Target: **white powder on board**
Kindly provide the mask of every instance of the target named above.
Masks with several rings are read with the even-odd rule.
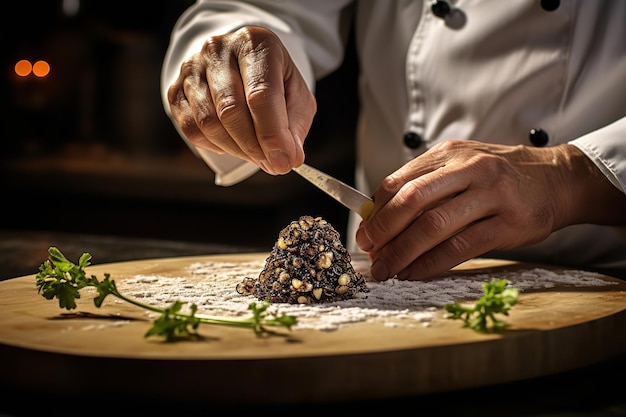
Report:
[[[404,281],[393,279],[382,282],[371,281],[368,261],[352,259],[354,268],[365,276],[370,290],[366,298],[323,304],[306,304],[295,305],[283,303],[274,304],[271,308],[297,317],[298,323],[294,328],[333,331],[346,324],[358,322],[374,322],[389,326],[428,326],[436,316],[438,309],[451,302],[476,300],[483,295],[483,284],[495,278],[507,279],[511,286],[520,290],[545,289],[559,286],[592,287],[611,285],[617,282],[600,279],[596,273],[576,270],[552,271],[540,268],[514,271],[499,271],[495,274],[486,272],[482,273],[452,272],[444,277],[428,281]],[[239,295],[234,288],[245,277],[258,277],[265,261],[233,262],[208,261],[189,265],[181,276],[137,275],[118,281],[118,289],[124,294],[141,302],[160,307],[167,307],[177,300],[184,303],[186,307],[195,303],[198,308],[197,314],[224,317],[249,317],[251,313],[247,306],[252,302],[260,302],[255,297]],[[152,313],[148,313],[152,319],[156,316]]]

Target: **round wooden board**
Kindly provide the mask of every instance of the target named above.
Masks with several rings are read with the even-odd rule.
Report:
[[[149,324],[142,309],[108,298],[100,309],[87,298],[77,300],[82,317],[67,317],[56,301],[47,301],[37,293],[34,274],[0,282],[0,384],[53,392],[69,386],[78,393],[97,388],[99,393],[131,392],[139,398],[155,398],[166,395],[171,400],[200,400],[209,403],[287,404],[291,403],[345,401],[418,395],[470,388],[543,376],[592,364],[626,352],[626,282],[597,274],[598,279],[611,281],[612,285],[596,287],[570,287],[524,292],[506,320],[510,327],[500,334],[481,334],[462,327],[461,322],[444,319],[443,310],[428,327],[401,328],[363,322],[346,325],[333,332],[305,329],[284,330],[279,336],[259,338],[251,330],[227,327],[207,326],[198,328],[203,339],[167,343],[157,338],[143,338]],[[211,261],[242,262],[264,260],[267,254],[229,254],[121,262],[89,266],[88,273],[101,277],[106,272],[116,279],[142,274],[177,275],[192,263]],[[473,260],[455,268],[465,274],[527,269],[528,265],[505,261]],[[102,325],[123,319],[132,320],[121,326]]]

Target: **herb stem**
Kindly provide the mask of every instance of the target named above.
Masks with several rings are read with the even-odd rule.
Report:
[[[58,299],[60,307],[71,310],[76,308],[76,299],[80,298],[79,291],[86,287],[95,287],[98,292],[98,296],[94,298],[94,304],[99,308],[107,296],[111,295],[137,307],[160,314],[160,317],[153,322],[153,327],[146,332],[145,337],[153,335],[165,336],[169,341],[178,337],[195,335],[195,331],[200,323],[207,324],[251,328],[258,336],[273,333],[267,327],[285,327],[290,330],[297,322],[296,317],[287,315],[267,312],[270,304],[266,302],[259,306],[255,303],[250,303],[248,307],[252,312],[252,317],[245,319],[236,319],[205,316],[196,316],[197,307],[194,303],[190,307],[190,313],[181,313],[182,302],[176,301],[168,308],[161,308],[140,302],[124,295],[118,290],[115,281],[110,279],[110,274],[104,273],[104,278],[101,282],[94,276],[88,277],[85,272],[85,268],[90,265],[91,255],[84,252],[77,265],[71,262],[55,247],[50,247],[48,251],[51,257],[39,267],[39,272],[36,276],[36,284],[39,292],[46,299]]]

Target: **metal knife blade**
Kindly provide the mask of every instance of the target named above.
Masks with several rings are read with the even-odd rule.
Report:
[[[306,164],[302,164],[301,166],[291,169],[309,181],[323,191],[351,210],[357,212],[363,219],[367,219],[372,213],[374,206],[373,200],[369,197],[361,192],[339,180]]]

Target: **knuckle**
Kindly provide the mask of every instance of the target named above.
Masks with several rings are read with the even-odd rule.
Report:
[[[217,94],[215,105],[215,109],[217,117],[222,123],[229,124],[234,123],[242,117],[242,112],[245,112],[246,104],[241,102],[234,94]]]
[[[398,176],[394,174],[390,174],[381,181],[380,188],[381,190],[388,194],[394,194],[403,187],[404,183],[403,179]]]
[[[442,161],[446,161],[457,155],[461,154],[466,150],[468,145],[467,141],[463,140],[449,139],[435,144],[427,152],[437,159]]]
[[[201,131],[205,133],[205,135],[210,136],[221,130],[221,123],[219,119],[208,112],[198,110],[195,121]]]
[[[448,140],[436,143],[431,149],[434,152],[438,152],[449,153],[449,152],[458,150],[462,145],[462,141],[456,140],[450,139],[452,140]]]
[[[193,58],[188,58],[182,62],[180,69],[180,73],[181,77],[188,77],[197,73],[197,66]]]
[[[220,121],[211,107],[207,104],[203,105],[199,103],[193,108],[193,114],[189,113],[181,116],[183,119],[180,125],[183,132],[190,132],[201,131],[205,136],[210,137],[215,134],[219,133],[222,129]]]
[[[479,153],[472,156],[469,161],[471,165],[475,166],[478,171],[483,173],[487,175],[494,175],[490,178],[499,178],[496,174],[501,173],[501,169],[502,161],[501,157],[492,154],[486,153]]]
[[[470,252],[473,246],[465,237],[462,233],[453,235],[449,238],[447,242],[446,247],[447,256],[451,259],[456,259]]]
[[[210,36],[206,39],[202,47],[202,53],[207,57],[224,57],[226,53],[235,56],[241,56],[250,53],[257,52],[262,49],[267,42],[268,36],[275,36],[270,30],[260,27],[245,26],[233,32],[219,35]]]
[[[252,112],[258,111],[271,106],[283,99],[282,96],[278,94],[278,92],[272,90],[269,84],[263,81],[257,81],[252,85],[250,86],[247,92],[247,102],[249,107]]]
[[[184,96],[184,94],[180,88],[177,84],[172,84],[168,89],[167,94],[168,102],[172,111],[176,110],[180,105],[180,103]]]
[[[227,35],[215,35],[207,38],[204,42],[201,48],[201,53],[203,57],[212,58],[212,57],[221,56],[226,48],[226,43]]]
[[[233,37],[237,39],[245,50],[254,51],[261,49],[268,43],[268,40],[277,39],[277,36],[269,29],[259,26],[244,26],[233,33]]]
[[[412,210],[419,210],[426,199],[426,194],[428,187],[424,186],[422,179],[419,177],[401,185],[397,193],[397,196],[400,200],[402,205],[407,207]]]
[[[200,54],[194,54],[183,61],[181,64],[178,78],[175,83],[181,85],[198,84],[204,76],[204,71],[205,67],[204,62]]]
[[[424,212],[419,218],[422,232],[427,236],[431,238],[436,238],[447,235],[450,224],[450,219],[443,211],[437,208],[433,208]]]
[[[257,27],[253,28],[249,26],[245,26],[234,32],[234,36],[238,39],[247,44],[251,45],[255,45],[259,43],[264,36],[265,30],[261,30],[261,28]]]

